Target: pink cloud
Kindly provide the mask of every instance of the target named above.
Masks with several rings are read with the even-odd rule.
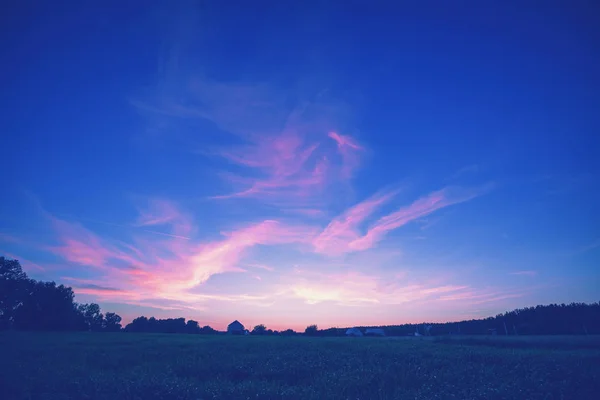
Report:
[[[365,149],[357,143],[354,139],[348,136],[339,134],[335,132],[330,132],[328,136],[337,143],[338,150],[342,156],[343,162],[341,169],[341,174],[342,178],[347,179],[351,178],[354,171],[359,165],[360,161],[359,157],[359,153]]]
[[[234,187],[233,193],[212,197],[216,199],[252,198],[289,208],[321,208],[324,200],[322,194],[329,189],[326,184],[348,179],[358,164],[357,152],[363,149],[351,137],[332,132],[328,135],[337,143],[337,152],[324,137],[331,129],[340,125],[340,117],[344,108],[333,101],[327,99],[324,92],[309,102],[300,102],[291,109],[286,103],[287,94],[283,95],[263,85],[249,85],[234,83],[221,83],[195,80],[192,91],[202,105],[194,115],[213,121],[220,128],[237,136],[244,141],[244,145],[229,147],[216,153],[243,169],[238,175],[224,174],[226,181]]]
[[[312,242],[316,252],[337,255],[349,251],[348,245],[359,237],[358,227],[378,208],[390,200],[396,194],[396,192],[378,194],[352,207],[343,214],[332,221]]]
[[[160,199],[149,199],[147,208],[140,210],[140,216],[138,217],[136,225],[141,227],[158,226],[169,226],[173,229],[171,233],[167,233],[148,230],[148,232],[165,235],[178,238],[189,239],[187,235],[191,234],[192,228],[188,217],[182,214],[175,205],[168,201]]]
[[[474,189],[466,189],[455,187],[449,187],[433,193],[426,197],[419,199],[410,205],[379,219],[374,225],[370,227],[365,235],[348,244],[349,248],[356,251],[370,248],[379,241],[390,231],[398,228],[414,220],[432,213],[437,210],[456,204],[468,201],[490,190],[488,186]]]
[[[433,193],[414,202],[410,205],[402,208],[397,211],[380,218],[368,228],[366,234],[361,235],[357,228],[369,216],[382,204],[390,199],[394,195],[377,196],[355,206],[341,216],[333,220],[313,242],[316,252],[334,255],[355,251],[362,251],[371,248],[378,242],[384,238],[387,233],[442,208],[470,200],[488,191],[489,185],[482,188],[466,189],[454,187],[449,187]]]
[[[256,245],[277,245],[306,242],[315,233],[312,228],[304,226],[293,226],[270,220],[222,233],[223,239],[210,242],[181,241],[174,238],[160,239],[155,238],[136,240],[136,245],[102,239],[79,225],[53,219],[60,245],[50,248],[51,251],[71,262],[89,267],[99,275],[94,280],[70,279],[75,285],[77,293],[91,295],[112,301],[133,302],[150,301],[154,299],[161,299],[190,307],[195,303],[213,299],[230,300],[257,300],[258,298],[239,296],[223,296],[205,295],[192,292],[193,289],[202,285],[214,275],[229,272],[244,272],[239,266],[247,250]],[[192,227],[191,221],[186,221],[184,225]],[[171,215],[184,215],[179,213]]]
[[[448,301],[453,295],[458,300],[465,296],[472,296],[475,292],[469,285],[439,285],[432,281],[422,282],[407,279],[403,273],[399,278],[393,274],[373,275],[352,271],[341,273],[326,273],[296,269],[290,283],[285,292],[294,297],[302,299],[308,304],[317,304],[325,302],[333,302],[339,305],[361,306],[376,305],[395,305],[425,301],[435,302],[445,296]]]
[[[133,292],[112,288],[103,288],[83,287],[79,287],[75,285],[73,289],[76,294],[95,296],[101,301],[116,301],[123,302],[124,300],[131,299],[139,298],[139,293]]]
[[[356,150],[363,150],[363,148],[355,141],[351,137],[339,134],[335,132],[330,132],[329,137],[336,141],[339,149],[350,148]]]
[[[49,247],[50,251],[58,255],[71,262],[87,266],[103,267],[108,259],[113,256],[113,250],[108,249],[102,242],[100,238],[78,224],[72,224],[52,217],[52,222],[55,229],[59,235],[59,240],[62,242],[60,246]]]
[[[472,304],[480,304],[498,301],[501,300],[522,297],[522,293],[509,293],[493,291],[490,289],[482,289],[477,291],[471,290],[459,293],[441,296],[439,298],[440,301],[463,301]]]
[[[246,264],[247,267],[255,268],[265,270],[271,272],[273,272],[275,269],[272,267],[266,265],[260,264]]]
[[[243,190],[224,196],[220,196],[216,198],[249,197],[259,198],[271,202],[280,203],[305,204],[307,199],[321,192],[324,183],[327,177],[328,166],[329,160],[325,157],[316,155],[315,152],[319,146],[317,143],[309,143],[302,135],[292,132],[286,132],[274,137],[256,137],[253,145],[243,147],[222,153],[224,157],[237,164],[260,172],[261,177],[229,177],[229,183],[246,186]]]
[[[443,286],[426,289],[422,290],[421,293],[426,294],[435,294],[453,292],[464,290],[470,288],[467,286],[463,286],[445,285],[447,286]]]

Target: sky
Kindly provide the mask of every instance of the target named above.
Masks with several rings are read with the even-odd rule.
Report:
[[[150,2],[63,2],[34,8],[15,4],[2,16],[0,144],[3,194],[0,203],[0,255],[19,259],[28,276],[72,286],[78,302],[98,302],[104,311],[118,312],[126,323],[138,316],[186,317],[221,330],[236,318],[249,328],[261,323],[272,329],[392,324],[451,321],[485,317],[520,307],[551,303],[600,301],[600,160],[600,77],[600,14],[593,1],[570,1],[276,2],[208,1]]]

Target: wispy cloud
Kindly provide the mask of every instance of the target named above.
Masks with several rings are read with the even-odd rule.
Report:
[[[341,174],[342,178],[347,179],[351,178],[354,171],[359,165],[360,160],[359,157],[361,152],[365,150],[359,143],[349,136],[340,134],[335,132],[330,132],[328,136],[337,143],[338,149],[342,156],[343,160],[343,164],[341,170]]]
[[[194,305],[192,303],[215,299],[229,301],[258,299],[242,295],[228,296],[205,295],[194,291],[216,274],[245,271],[239,266],[246,251],[256,245],[276,245],[307,242],[314,233],[312,228],[299,225],[289,225],[273,220],[267,220],[222,233],[223,239],[209,242],[181,241],[174,238],[138,238],[129,243],[102,239],[79,224],[53,218],[52,222],[58,234],[59,245],[50,247],[50,251],[75,264],[84,266],[97,273],[95,279],[86,281],[69,278],[75,285],[76,293],[92,295],[113,301],[134,302],[140,303],[159,299],[172,301],[169,306],[180,304]],[[175,220],[186,229],[192,229],[193,225],[171,204],[169,208],[161,207],[162,213],[143,213],[139,221],[143,225],[173,224]],[[260,266],[266,270],[270,267]]]
[[[537,275],[538,274],[537,271],[531,270],[523,270],[519,271],[516,271],[508,273],[511,275],[528,276],[532,277]]]
[[[600,247],[600,239],[596,239],[596,240],[589,244],[581,247],[576,253],[582,253],[596,249]]]
[[[348,245],[359,238],[360,234],[358,230],[359,226],[381,206],[392,199],[396,192],[390,192],[388,193],[379,193],[364,201],[352,207],[329,223],[325,229],[313,240],[313,244],[316,251],[320,253],[324,253],[332,255],[336,255],[351,251]]]
[[[491,290],[479,290],[477,291],[468,291],[460,293],[452,294],[439,297],[439,301],[450,302],[464,302],[470,305],[476,305],[510,299],[522,297],[523,293],[500,292]]]
[[[224,157],[237,164],[252,169],[256,169],[263,173],[263,177],[234,177],[229,183],[248,186],[241,191],[231,194],[217,197],[217,198],[250,197],[271,198],[280,203],[291,200],[297,201],[301,198],[305,198],[313,194],[324,183],[328,165],[328,158],[316,156],[315,150],[319,147],[317,143],[308,143],[300,134],[289,132],[277,136],[257,138],[255,144],[221,153]]]
[[[417,219],[432,213],[437,210],[456,204],[468,201],[489,191],[491,186],[487,185],[483,187],[467,189],[456,187],[449,187],[432,193],[397,211],[380,218],[368,228],[363,236],[358,230],[359,226],[380,206],[389,201],[395,193],[390,193],[382,195],[377,195],[353,207],[339,217],[333,220],[313,242],[317,252],[336,255],[354,251],[360,251],[368,249],[384,238],[387,233]]]
[[[175,205],[168,201],[161,199],[150,199],[146,208],[140,209],[140,214],[135,225],[142,227],[163,226],[171,226],[172,232],[168,233],[160,232],[153,230],[145,230],[151,233],[166,235],[178,238],[189,239],[188,235],[192,232],[192,228],[189,217],[182,214]]]
[[[336,100],[326,90],[311,96],[297,96],[298,100],[290,102],[290,94],[282,92],[267,84],[238,82],[217,82],[191,75],[186,81],[185,89],[181,95],[186,100],[164,99],[132,102],[138,109],[176,119],[181,118],[209,121],[240,144],[228,144],[227,148],[218,148],[208,151],[203,147],[203,156],[219,156],[229,161],[233,167],[221,172],[224,182],[232,187],[231,192],[214,194],[213,199],[239,199],[252,198],[287,209],[322,209],[325,198],[324,194],[332,190],[332,184],[350,180],[360,161],[360,154],[365,148],[354,139],[338,131],[348,118],[347,107]]]
[[[418,218],[422,217],[442,208],[468,201],[485,193],[491,189],[490,184],[480,188],[474,188],[468,189],[456,187],[449,187],[433,193],[416,201],[410,205],[379,219],[374,225],[370,227],[365,235],[347,244],[351,250],[364,250],[369,248],[382,239],[388,232],[398,228]]]
[[[110,258],[116,258],[117,250],[110,248],[102,242],[100,238],[79,224],[75,223],[69,223],[60,219],[52,217],[52,223],[59,236],[60,245],[47,247],[50,251],[73,263],[86,266],[104,267]]]
[[[323,135],[313,135],[302,131],[302,123],[290,122],[280,134],[272,136],[254,135],[251,139],[251,144],[222,152],[221,155],[233,163],[246,168],[248,172],[243,176],[228,174],[224,175],[232,186],[241,186],[243,189],[230,194],[215,196],[215,198],[256,198],[268,203],[277,204],[286,210],[314,216],[322,213],[323,200],[329,188],[328,183],[337,182],[350,179],[359,162],[359,157],[356,153],[359,148],[348,136],[335,135],[341,142],[337,142],[338,152],[333,151],[327,142],[323,141]],[[254,171],[258,171],[259,177],[255,176]],[[325,129],[321,127],[318,132]]]
[[[455,180],[464,176],[479,173],[480,169],[479,165],[475,164],[471,164],[461,168],[453,175],[452,175],[451,179]]]
[[[368,274],[352,271],[341,273],[325,273],[297,269],[290,278],[293,282],[283,291],[294,297],[302,299],[308,304],[317,304],[330,302],[338,305],[351,306],[375,306],[398,305],[411,303],[415,304],[425,302],[441,302],[440,304],[451,302],[467,302],[471,304],[479,304],[492,301],[513,298],[521,294],[476,289],[469,285],[441,284],[432,280],[422,281],[407,278],[405,273],[398,276],[391,274]]]
[[[272,267],[267,265],[261,264],[245,264],[246,267],[248,267],[260,269],[265,270],[271,272],[275,271],[275,268]]]

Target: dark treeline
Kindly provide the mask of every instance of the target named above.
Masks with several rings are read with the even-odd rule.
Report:
[[[198,322],[193,320],[189,320],[186,322],[185,318],[157,319],[153,317],[149,318],[142,316],[135,319],[123,329],[126,332],[137,332],[160,333],[176,333],[199,334],[214,334],[218,332],[209,326],[200,327]]]
[[[0,257],[0,329],[64,331],[90,331],[105,332],[116,331],[160,333],[214,334],[221,333],[208,326],[201,327],[197,321],[180,318],[161,319],[141,317],[135,319],[121,330],[121,317],[114,313],[102,314],[98,304],[79,304],[74,301],[74,294],[71,288],[51,282],[38,281],[28,278],[18,261]],[[502,335],[549,335],[600,334],[600,302],[588,304],[581,303],[541,305],[514,310],[494,317],[457,322],[439,323],[409,324],[386,326],[358,327],[363,331],[367,328],[382,328],[387,336],[430,335],[434,336],[462,334],[471,335],[495,334]],[[320,330],[315,324],[307,327],[303,334],[307,336],[345,336],[347,328],[332,328]],[[280,332],[269,329],[263,325],[258,325],[249,333],[255,335],[279,335],[290,336],[300,334],[290,329]]]
[[[121,317],[114,313],[102,314],[98,304],[79,304],[74,301],[74,294],[71,288],[51,282],[38,281],[28,278],[18,261],[0,257],[0,329],[59,331],[121,331]]]
[[[600,334],[600,302],[590,304],[582,303],[539,305],[534,307],[526,307],[483,319],[476,319],[457,322],[409,324],[386,326],[357,327],[363,330],[367,328],[382,328],[387,336],[411,336],[416,334],[437,336],[462,334],[467,335],[497,334],[502,335],[566,335],[589,334]],[[305,334],[313,336],[345,336],[347,328],[333,328],[318,330],[314,325],[306,328]]]

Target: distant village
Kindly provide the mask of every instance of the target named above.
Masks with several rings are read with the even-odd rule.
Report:
[[[348,336],[358,337],[367,336],[386,336],[383,328],[370,328],[362,329],[357,327],[345,329],[345,335]],[[269,334],[265,331],[261,330],[262,324],[255,328],[252,332],[245,328],[237,319],[227,326],[227,333],[234,335],[249,335],[253,333]],[[308,326],[305,334],[310,334],[314,327],[314,331],[317,332],[316,326]],[[270,333],[273,334],[281,334],[277,330]],[[419,332],[415,332],[415,336],[420,336]],[[287,331],[283,332],[292,333]]]

